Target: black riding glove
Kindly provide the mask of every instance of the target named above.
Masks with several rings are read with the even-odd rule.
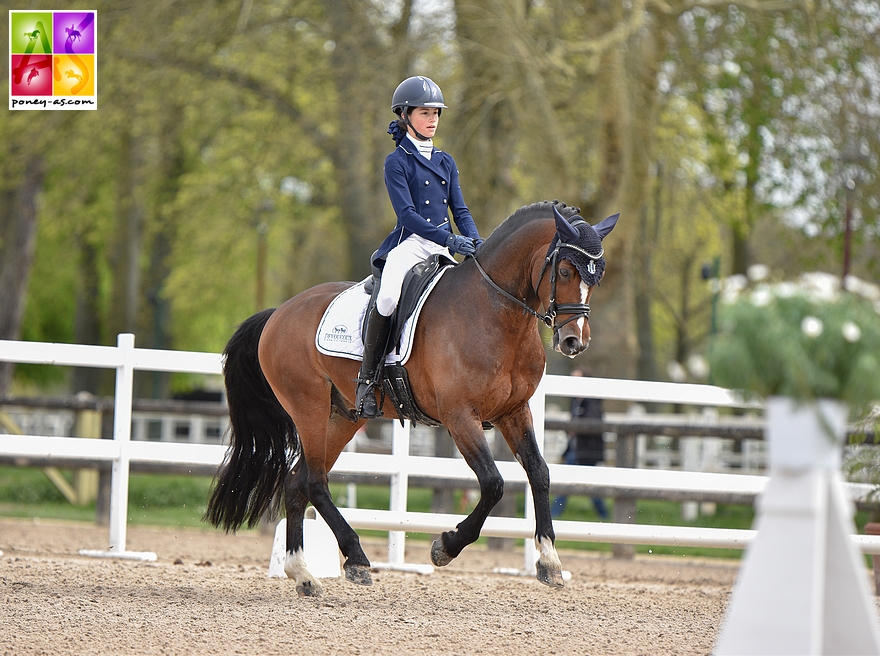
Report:
[[[458,253],[466,256],[473,255],[476,250],[473,239],[459,235],[451,234],[447,237],[445,246],[454,254]]]

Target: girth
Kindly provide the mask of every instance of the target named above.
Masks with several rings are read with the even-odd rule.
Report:
[[[382,377],[383,387],[382,393],[388,395],[395,407],[401,426],[406,418],[412,422],[432,427],[438,427],[442,425],[440,421],[424,413],[414,399],[407,371],[404,366],[395,364],[385,364]],[[482,421],[482,429],[489,430],[495,427],[491,422]]]

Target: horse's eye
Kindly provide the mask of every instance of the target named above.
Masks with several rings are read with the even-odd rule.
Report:
[[[559,274],[560,272],[560,277],[566,280],[570,280],[572,276],[572,272],[567,268],[561,268]]]

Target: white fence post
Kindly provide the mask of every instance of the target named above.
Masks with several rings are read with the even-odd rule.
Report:
[[[681,457],[681,469],[685,471],[701,471],[701,448],[702,450],[701,438],[695,437],[681,437],[679,442]],[[695,501],[684,501],[681,505],[682,518],[686,521],[691,522],[696,520],[699,515],[699,504]]]
[[[408,476],[406,460],[409,454],[410,439],[412,426],[410,421],[406,420],[403,426],[396,419],[393,423],[392,440],[392,456],[398,464],[398,473],[391,475],[389,508],[391,512],[406,512],[407,508],[408,486]],[[392,567],[402,565],[405,559],[405,531],[389,531],[388,542],[388,555],[389,563]]]
[[[543,456],[545,450],[545,435],[546,393],[544,381],[546,377],[546,365],[545,372],[533,396],[529,401],[536,441],[540,452]],[[524,571],[530,574],[536,573],[537,553],[534,536],[524,539]],[[529,483],[525,487],[525,494],[524,517],[534,527],[535,521],[534,498]]]
[[[125,552],[126,548],[130,456],[128,446],[131,435],[131,419],[133,395],[133,383],[134,335],[129,333],[118,334],[117,343],[122,362],[116,369],[116,382],[113,437],[119,447],[119,457],[113,462],[112,471],[110,509],[110,551]]]
[[[130,552],[126,550],[130,460],[130,453],[135,355],[134,347],[135,335],[128,333],[122,333],[117,336],[117,351],[119,360],[116,366],[116,376],[113,439],[119,453],[112,463],[110,507],[109,548],[107,552],[88,550],[80,550],[81,555],[100,557],[113,557],[152,561],[158,559],[154,552]]]

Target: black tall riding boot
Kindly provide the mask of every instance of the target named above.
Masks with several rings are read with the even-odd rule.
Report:
[[[364,340],[364,356],[358,379],[356,394],[356,409],[359,416],[368,419],[379,417],[381,413],[377,405],[375,393],[375,388],[379,382],[376,378],[380,362],[385,356],[391,325],[391,318],[383,315],[373,307],[367,319],[367,325]]]

